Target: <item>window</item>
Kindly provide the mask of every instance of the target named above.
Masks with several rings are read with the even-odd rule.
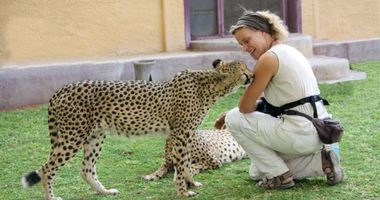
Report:
[[[289,27],[290,32],[300,32],[301,28],[300,27],[301,23],[300,18],[300,0],[185,0],[185,10],[186,32],[187,40],[232,37],[229,33],[230,26],[234,24],[243,11],[242,7],[253,11],[262,10],[269,10],[275,13],[281,17]]]

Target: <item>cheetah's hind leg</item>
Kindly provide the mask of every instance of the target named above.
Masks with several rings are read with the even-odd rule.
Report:
[[[73,143],[71,143],[62,136],[69,134],[64,131],[58,131],[53,128],[49,128],[51,140],[52,148],[48,161],[43,165],[41,170],[38,173],[38,175],[41,179],[44,188],[45,194],[45,200],[59,200],[62,198],[54,196],[53,187],[53,180],[59,167],[63,166],[66,162],[72,158],[80,149],[83,142],[79,140]]]
[[[102,145],[105,138],[105,135],[103,130],[101,129],[97,129],[93,131],[87,139],[84,145],[84,156],[83,165],[81,173],[81,177],[96,191],[102,194],[109,195],[116,195],[120,192],[116,189],[106,189],[99,180],[97,176],[96,165],[97,160],[100,154],[101,149],[101,145]]]

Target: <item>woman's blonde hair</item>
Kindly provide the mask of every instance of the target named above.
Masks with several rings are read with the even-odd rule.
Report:
[[[269,33],[275,40],[282,40],[286,39],[289,33],[288,32],[287,28],[283,23],[279,16],[269,11],[259,11],[255,12],[248,10],[244,10],[244,11],[241,17],[240,17],[235,25],[231,26],[230,33],[234,34],[236,30],[245,27],[251,28]]]

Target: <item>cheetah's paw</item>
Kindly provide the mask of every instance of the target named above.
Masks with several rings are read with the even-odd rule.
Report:
[[[154,181],[159,179],[161,177],[159,177],[152,175],[146,175],[145,177],[144,175],[144,179],[150,181]]]
[[[180,195],[187,197],[192,197],[197,195],[197,193],[192,191],[188,191],[184,192]]]
[[[202,186],[202,183],[194,181],[194,182],[189,184],[189,186],[193,188],[197,188]]]
[[[116,189],[107,189],[109,190],[104,190],[106,191],[102,194],[109,195],[118,195],[120,192]]]

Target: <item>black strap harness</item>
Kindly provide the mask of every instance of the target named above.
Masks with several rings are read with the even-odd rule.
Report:
[[[310,103],[312,105],[314,112],[313,116],[315,117],[313,118],[318,118],[318,115],[315,103],[322,100],[324,105],[329,105],[329,102],[318,95],[313,95],[308,97],[307,97],[288,103],[280,107],[278,107],[274,106],[267,102],[265,98],[263,97],[261,98],[262,102],[262,103],[258,105],[256,110],[262,112],[269,114],[275,117],[276,117],[282,114],[286,114],[283,112],[288,111],[288,110],[297,106],[302,105],[306,103]]]
[[[322,100],[324,105],[329,105],[329,102],[325,99],[324,99],[318,95],[314,95],[312,96],[306,97],[302,99],[289,103],[285,104],[286,105],[281,106],[281,108],[283,111],[282,113],[287,110],[306,103],[310,103],[312,105],[314,112],[313,116],[315,117],[313,118],[318,118],[318,114],[317,112],[316,105],[315,103]]]

